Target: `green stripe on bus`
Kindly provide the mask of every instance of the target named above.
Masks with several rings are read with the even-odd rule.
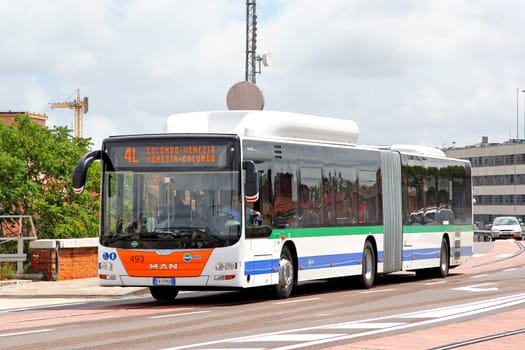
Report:
[[[302,228],[280,229],[274,229],[270,238],[279,239],[283,236],[287,238],[313,237],[334,236],[354,235],[375,234],[383,234],[384,230],[384,226],[353,226],[349,227],[326,227]]]
[[[344,227],[325,227],[278,229],[274,229],[269,239],[281,239],[283,236],[287,238],[318,237],[334,236],[357,235],[382,234],[384,233],[384,226],[348,226]],[[473,229],[472,225],[419,225],[415,226],[403,226],[403,233],[409,234],[413,233],[436,232],[454,232],[457,230],[462,231],[472,231]]]
[[[434,232],[452,232],[459,231],[464,232],[473,231],[473,225],[412,225],[408,226],[408,225],[403,227],[403,233],[411,233]]]

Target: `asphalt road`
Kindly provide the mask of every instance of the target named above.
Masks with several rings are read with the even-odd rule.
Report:
[[[129,296],[119,299],[77,300],[56,305],[41,305],[24,308],[18,306],[0,311],[0,348],[13,349],[278,349],[397,349],[394,338],[416,332],[433,334],[440,346],[456,342],[452,329],[454,325],[477,321],[508,312],[518,312],[525,317],[525,256],[521,243],[512,241],[500,241],[494,243],[479,243],[476,248],[477,256],[467,265],[451,271],[451,275],[445,279],[420,279],[412,273],[396,273],[379,278],[375,287],[369,290],[360,289],[357,279],[342,279],[305,284],[299,287],[294,297],[284,300],[270,300],[265,290],[238,292],[182,292],[173,304],[160,304],[147,295]],[[440,348],[429,342],[418,345],[418,340],[409,338],[408,344],[400,348],[421,349]],[[523,345],[523,331],[503,337]],[[490,334],[490,328],[479,330],[484,334]],[[523,324],[517,324],[514,330],[524,328]]]

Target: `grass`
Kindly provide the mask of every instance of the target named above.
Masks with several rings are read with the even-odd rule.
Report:
[[[13,267],[13,263],[5,262],[0,262],[0,280],[3,280],[8,279],[15,275],[15,268]]]

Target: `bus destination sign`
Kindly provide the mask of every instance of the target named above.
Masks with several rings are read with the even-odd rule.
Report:
[[[119,167],[162,166],[225,166],[227,162],[227,147],[223,144],[216,145],[212,144],[186,145],[162,144],[145,144],[123,145],[120,144],[116,145],[108,145],[108,152],[114,166]]]

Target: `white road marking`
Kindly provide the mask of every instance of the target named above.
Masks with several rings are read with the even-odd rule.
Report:
[[[80,305],[94,300],[91,298],[70,299],[62,298],[36,298],[32,299],[26,298],[0,298],[0,313],[11,312],[16,312],[29,310],[33,310],[36,308],[51,308],[61,306]],[[105,300],[104,298],[99,300]]]
[[[258,336],[250,337],[233,341],[234,343],[245,342],[272,342],[295,341],[311,341],[337,337],[345,335],[346,334],[315,333],[298,334],[292,333],[288,333],[286,334],[271,334],[262,336]]]
[[[495,284],[496,283],[483,283],[485,284],[481,284],[463,287],[455,288],[452,289],[455,290],[465,291],[474,292],[478,292],[495,291],[499,289],[496,287],[486,288],[482,288],[482,287]]]
[[[520,295],[509,296],[515,299],[507,303],[505,299],[509,299],[509,297],[499,298],[488,301],[489,302],[499,300],[499,304],[494,305],[485,309],[475,310],[463,313],[452,314],[446,317],[431,319],[413,323],[404,324],[388,328],[368,331],[360,333],[345,335],[338,337],[290,345],[272,349],[273,350],[290,350],[300,348],[309,347],[332,342],[341,341],[379,334],[396,330],[414,328],[424,325],[432,324],[476,314],[498,309],[514,305],[525,303],[525,294],[518,294]],[[400,317],[404,315],[393,315],[379,318],[377,319],[396,318]],[[321,327],[316,327],[316,329],[323,328]]]
[[[304,336],[306,339],[306,332],[312,332],[312,338],[319,338],[311,341],[306,341],[277,348],[273,348],[273,350],[287,350],[317,346],[323,344],[347,340],[385,333],[396,330],[415,328],[473,315],[480,314],[495,310],[525,303],[525,293],[521,293],[504,297],[496,298],[479,302],[463,304],[448,307],[425,310],[410,313],[391,315],[351,322],[287,330],[243,337],[224,339],[178,346],[164,349],[162,350],[177,350],[208,347],[209,345],[218,344],[238,343],[245,342],[249,339],[255,341],[254,339],[275,339],[282,335]],[[342,326],[359,323],[380,324],[382,320],[397,319],[401,318],[426,318],[422,320],[410,323],[400,323],[390,327],[374,329],[362,332],[338,335],[326,333],[324,339],[319,332],[325,329],[333,329]],[[385,325],[391,325],[394,323],[384,322]]]
[[[21,336],[20,335],[34,334],[53,331],[55,329],[41,329],[39,330],[30,331],[18,332],[12,333],[0,334],[0,337]]]
[[[490,274],[481,274],[479,275],[472,276],[469,278],[474,279],[475,279],[487,276]]]
[[[433,309],[417,312],[406,314],[401,316],[401,318],[428,318],[447,317],[456,314],[468,313],[474,311],[482,312],[485,309],[500,305],[509,306],[505,304],[509,302],[512,303],[515,299],[519,302],[522,298],[521,303],[525,302],[525,293],[517,296],[510,296],[492,299],[478,302],[474,302],[465,304],[446,307]]]
[[[391,288],[386,288],[384,289],[376,289],[368,291],[363,291],[359,293],[363,294],[367,294],[378,293],[389,291],[393,291],[397,289]]]
[[[354,322],[350,322],[346,324],[341,324],[336,326],[330,327],[327,328],[331,329],[379,329],[392,327],[402,325],[407,323],[405,322]]]
[[[311,301],[317,300],[321,299],[318,297],[314,297],[316,298],[299,299],[295,300],[290,300],[279,302],[274,303],[279,305],[283,304],[286,304],[297,303]]]
[[[196,311],[194,312],[179,313],[173,314],[161,315],[155,316],[151,316],[147,318],[154,319],[167,318],[174,317],[199,314],[211,312],[209,311]]]
[[[424,284],[428,286],[433,285],[447,283],[447,281],[438,281],[434,282],[430,282]]]

